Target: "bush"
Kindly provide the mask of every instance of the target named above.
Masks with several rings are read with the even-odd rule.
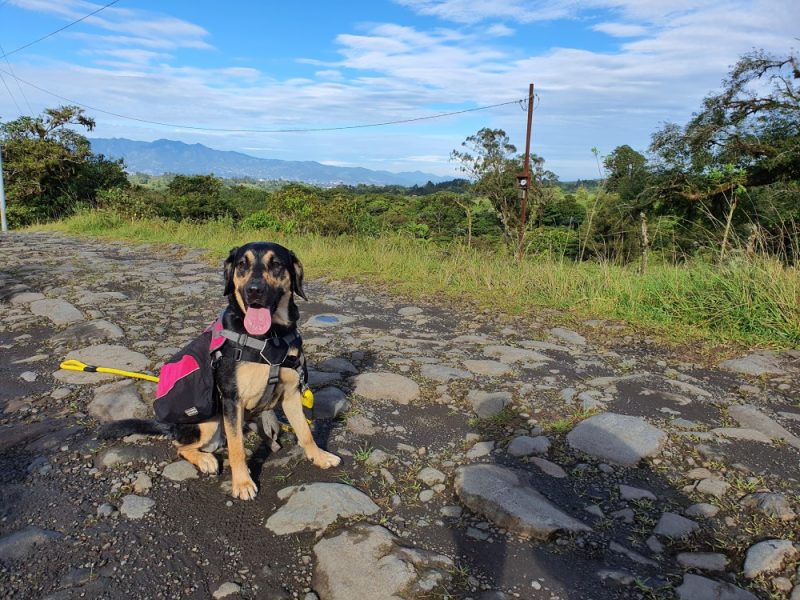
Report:
[[[281,223],[268,211],[264,210],[260,210],[253,213],[241,221],[240,226],[245,229],[249,229],[253,230],[258,229],[265,229],[277,231],[281,231]]]
[[[152,195],[139,188],[124,188],[116,187],[106,190],[102,190],[97,193],[96,203],[98,208],[116,213],[129,218],[149,218],[159,215],[158,206]]]
[[[579,253],[579,233],[574,229],[563,227],[546,227],[536,229],[529,234],[527,238],[527,253],[541,254],[553,257],[566,257],[572,259],[576,258]]]

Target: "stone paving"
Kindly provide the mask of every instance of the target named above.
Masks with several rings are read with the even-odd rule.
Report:
[[[323,472],[304,462],[290,433],[282,436],[283,449],[271,454],[254,432],[247,437],[249,464],[260,491],[252,503],[232,499],[225,452],[220,476],[201,475],[162,438],[134,436],[108,444],[95,438],[99,422],[151,415],[155,384],[57,369],[63,358],[157,374],[160,365],[211,321],[224,305],[220,270],[196,250],[87,240],[52,234],[15,233],[0,237],[0,598],[159,598],[376,599],[471,598],[475,600],[544,599],[678,598],[682,600],[776,598],[800,600],[800,351],[703,352],[700,348],[670,347],[607,320],[581,321],[547,310],[512,318],[449,303],[410,301],[362,285],[324,280],[306,282],[309,303],[298,301],[316,401],[315,437],[345,460],[339,469]]]

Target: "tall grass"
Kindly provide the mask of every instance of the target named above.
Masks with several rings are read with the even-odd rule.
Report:
[[[623,320],[632,326],[677,339],[701,339],[710,343],[735,342],[786,347],[800,346],[800,271],[766,259],[735,260],[719,266],[697,261],[678,266],[655,263],[644,277],[636,274],[635,269],[604,263],[529,258],[521,264],[500,252],[489,252],[454,244],[446,246],[430,245],[399,237],[327,237],[278,233],[264,230],[242,230],[225,221],[196,224],[181,222],[124,219],[111,213],[85,212],[61,222],[37,227],[41,230],[56,230],[80,235],[154,243],[178,243],[209,250],[211,257],[221,260],[233,246],[255,239],[271,239],[292,248],[302,259],[308,276],[382,283],[397,292],[449,304],[456,301],[515,314],[535,313],[536,306],[563,309],[577,317],[613,318]]]

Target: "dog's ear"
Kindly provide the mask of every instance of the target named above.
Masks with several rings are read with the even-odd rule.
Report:
[[[225,285],[223,295],[228,296],[234,292],[233,275],[235,266],[236,256],[240,247],[233,247],[230,251],[228,256],[224,263],[224,273]]]
[[[303,289],[303,284],[304,272],[303,265],[294,253],[290,251],[290,256],[292,264],[290,270],[292,291],[305,300],[308,300]]]

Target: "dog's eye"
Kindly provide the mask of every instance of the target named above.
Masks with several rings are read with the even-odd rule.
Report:
[[[248,263],[248,261],[246,257],[242,257],[237,263],[237,267],[242,268],[246,268]]]

